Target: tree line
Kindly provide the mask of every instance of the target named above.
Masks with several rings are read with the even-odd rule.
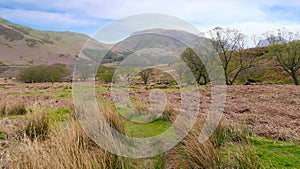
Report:
[[[213,45],[221,60],[227,86],[228,85],[232,85],[242,73],[258,64],[258,61],[264,59],[264,61],[269,60],[275,60],[277,65],[283,69],[293,80],[294,84],[299,85],[298,77],[300,66],[300,39],[298,33],[289,32],[284,29],[278,29],[276,33],[268,32],[263,35],[265,39],[258,40],[257,37],[253,36],[253,41],[254,47],[250,48],[247,47],[247,36],[240,31],[235,29],[217,27],[209,32],[210,38]],[[205,65],[210,64],[209,60],[203,62],[191,48],[187,48],[181,55],[181,59],[186,63],[193,73],[195,75],[196,83],[201,84],[207,84],[209,80],[208,74]],[[263,41],[266,44],[262,44]]]

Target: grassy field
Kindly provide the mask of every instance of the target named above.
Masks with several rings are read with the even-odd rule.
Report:
[[[224,118],[209,140],[202,144],[198,142],[198,137],[203,125],[210,103],[210,88],[201,88],[200,110],[198,119],[189,134],[175,147],[157,156],[144,159],[133,159],[120,157],[105,151],[94,143],[85,133],[82,129],[76,118],[72,101],[72,88],[70,83],[52,83],[37,84],[1,83],[0,100],[0,166],[4,168],[289,168],[293,169],[300,168],[300,139],[299,135],[300,117],[300,88],[293,85],[258,85],[246,86],[240,85],[228,86],[227,101],[224,113]],[[108,123],[120,132],[130,137],[145,138],[156,136],[169,128],[176,117],[181,99],[179,90],[173,87],[163,89],[169,102],[161,117],[149,123],[140,123],[132,122],[116,113],[112,98],[108,86],[98,85],[95,89],[97,99],[100,100],[99,107]],[[134,85],[130,91],[130,96],[133,103],[138,110],[146,112],[150,90],[142,86]],[[170,139],[175,135],[169,135]]]

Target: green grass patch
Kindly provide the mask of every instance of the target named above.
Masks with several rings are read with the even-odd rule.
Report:
[[[55,92],[54,94],[54,98],[72,98],[72,94],[71,90],[65,90],[67,91],[59,92]]]
[[[55,110],[50,112],[50,120],[54,122],[60,122],[64,121],[71,116],[71,110],[66,108],[59,108]]]
[[[14,93],[10,95],[15,96],[20,96],[24,97],[29,96],[33,97],[42,95],[46,92],[42,92],[38,91],[38,92],[22,93]]]
[[[0,132],[0,140],[4,140],[6,138],[5,133]]]
[[[95,92],[101,92],[106,91],[110,89],[110,87],[100,86],[95,86]]]
[[[126,132],[130,137],[134,137],[143,138],[152,137],[158,135],[168,129],[172,124],[171,122],[162,120],[155,120],[155,121],[148,123],[143,124],[141,123],[134,123],[127,121],[125,122],[125,126]]]
[[[12,116],[7,116],[8,119],[12,120],[16,119],[20,119],[24,118],[24,115],[10,115]]]
[[[300,145],[295,143],[278,141],[268,139],[259,137],[249,137],[248,139],[251,144],[252,142],[253,146],[255,146],[257,150],[257,154],[262,160],[266,167],[267,168],[300,168]]]

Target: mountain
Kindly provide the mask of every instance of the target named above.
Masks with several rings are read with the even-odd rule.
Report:
[[[136,65],[134,66],[142,65],[146,65],[151,66],[159,64],[168,64],[177,61],[179,57],[186,48],[193,46],[195,41],[200,42],[200,44],[204,44],[208,42],[206,38],[201,38],[191,33],[179,30],[165,29],[149,29],[132,33],[129,37],[121,41],[115,45],[115,47],[137,54],[131,58],[131,62],[129,59],[127,64]]]
[[[89,37],[86,35],[77,33],[69,32],[65,32],[43,31],[37,30],[27,27],[12,23],[0,17],[0,63],[9,66],[9,69],[0,75],[0,77],[13,77],[17,76],[19,67],[34,65],[60,63],[68,65],[70,69],[75,62],[78,55],[81,49]],[[103,48],[104,44],[94,41],[94,45],[98,48]]]
[[[272,44],[279,44],[288,43],[288,40],[278,37],[273,37],[272,39],[270,38],[260,40],[258,44],[258,47],[266,47],[271,45]]]

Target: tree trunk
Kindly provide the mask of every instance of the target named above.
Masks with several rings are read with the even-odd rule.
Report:
[[[297,73],[295,72],[292,73],[292,77],[294,81],[295,86],[296,85],[299,85],[299,82],[297,77]]]

